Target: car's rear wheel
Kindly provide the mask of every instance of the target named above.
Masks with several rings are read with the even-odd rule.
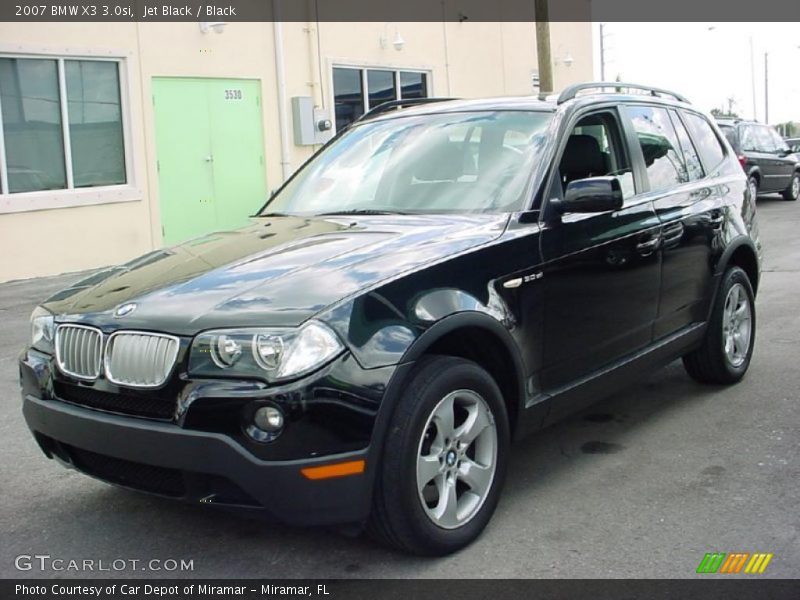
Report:
[[[789,185],[786,190],[784,190],[783,194],[784,199],[791,201],[796,201],[800,195],[800,172],[795,172]]]
[[[749,367],[755,342],[756,318],[753,289],[750,281],[745,272],[739,267],[732,267],[727,270],[723,276],[702,346],[683,358],[684,365],[690,376],[701,383],[730,384],[738,382],[744,375]]]
[[[509,441],[509,427],[502,395],[496,383],[486,371],[471,361],[455,357],[434,356],[424,358],[416,368],[391,420],[375,492],[369,527],[371,533],[382,541],[406,551],[423,555],[441,555],[453,552],[469,544],[481,533],[495,511],[505,474]]]
[[[748,180],[748,187],[750,194],[751,200],[756,200],[758,196],[759,190],[759,182],[756,176],[750,176]]]

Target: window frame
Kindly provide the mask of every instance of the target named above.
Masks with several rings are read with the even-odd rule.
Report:
[[[400,72],[406,72],[423,74],[426,78],[427,98],[433,97],[433,68],[429,66],[409,67],[394,64],[368,63],[343,59],[328,59],[328,85],[329,91],[326,95],[331,107],[331,112],[335,110],[335,95],[333,70],[337,68],[342,69],[351,69],[360,71],[362,94],[362,103],[364,115],[370,110],[369,101],[369,93],[367,72],[371,70],[392,71],[394,78],[395,100],[400,100],[401,89]],[[336,128],[334,118],[334,133],[339,133]]]
[[[701,155],[697,147],[697,142],[692,136],[684,121],[676,108],[670,108],[668,113],[679,142],[679,147],[688,178],[687,184],[705,179],[708,174]],[[678,127],[680,126],[686,135],[687,140],[699,164],[702,175],[696,179],[692,179],[689,169],[689,163],[687,155],[687,148],[684,147]]]
[[[544,227],[551,217],[550,201],[562,194],[558,167],[565,151],[569,135],[583,118],[600,113],[610,113],[617,122],[620,148],[629,161],[633,179],[634,191],[632,195],[624,199],[623,205],[619,210],[613,211],[614,214],[649,201],[647,195],[649,191],[644,165],[632,125],[624,110],[625,104],[608,101],[601,101],[578,109],[561,122],[554,133],[558,141],[549,157],[549,165],[540,186],[543,191],[537,203],[537,194],[534,194],[528,210],[539,210],[538,223]],[[574,213],[571,217],[583,219],[595,216],[595,214],[584,214]]]
[[[668,106],[651,103],[631,103],[626,105],[625,117],[635,137],[637,146],[637,152],[646,181],[647,191],[657,195],[661,195],[669,192],[669,190],[701,180],[702,178],[694,180],[688,179],[688,171],[686,167],[685,157],[680,143],[680,139],[673,123]],[[672,183],[665,187],[654,189],[650,174],[644,158],[644,153],[641,147],[641,143],[630,111],[641,108],[664,111],[668,123],[674,135],[677,146],[673,145],[673,149],[677,154],[683,168],[683,173],[687,176],[687,181],[677,181]],[[694,145],[694,141],[690,136],[690,139]],[[671,144],[673,140],[669,140]],[[678,174],[680,177],[680,170]]]
[[[8,171],[2,118],[0,117],[0,214],[27,212],[142,200],[143,194],[137,183],[139,179],[135,157],[136,148],[132,133],[132,106],[133,92],[131,79],[133,55],[129,50],[109,50],[37,47],[21,47],[15,44],[0,44],[0,58],[42,60],[56,60],[59,91],[59,104],[67,188],[52,190],[41,190],[10,193],[9,188]],[[75,188],[74,184],[66,79],[66,60],[109,62],[116,63],[120,96],[120,107],[124,157],[125,183],[120,184]],[[0,115],[2,110],[0,100]]]
[[[705,173],[704,177],[696,181],[701,181],[719,176],[720,170],[731,157],[729,149],[733,149],[727,140],[723,132],[719,131],[719,126],[715,127],[715,121],[709,118],[701,112],[680,106],[675,108],[675,112],[689,135],[689,137],[692,142],[699,157]],[[722,159],[713,165],[707,164],[707,161],[700,149],[700,145],[692,129],[687,122],[687,116],[691,114],[705,122],[722,150]],[[741,146],[741,137],[739,137],[740,144]]]

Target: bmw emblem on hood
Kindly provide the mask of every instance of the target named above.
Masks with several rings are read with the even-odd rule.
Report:
[[[137,303],[129,303],[118,306],[114,312],[114,316],[118,318],[123,317],[133,312],[137,307]]]

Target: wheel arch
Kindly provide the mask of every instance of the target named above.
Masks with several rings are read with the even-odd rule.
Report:
[[[411,361],[426,355],[435,354],[461,357],[475,362],[487,371],[494,379],[501,391],[508,414],[510,428],[513,434],[524,403],[524,366],[515,341],[507,329],[498,321],[483,313],[470,312],[456,314],[442,320],[427,330],[406,353]]]
[[[474,311],[466,311],[449,315],[436,322],[424,331],[405,352],[387,386],[376,419],[369,448],[367,475],[370,487],[374,486],[379,467],[390,422],[396,407],[401,398],[407,382],[414,372],[415,362],[426,355],[456,348],[455,340],[464,340],[466,335],[480,333],[484,342],[491,341],[481,348],[502,352],[487,369],[487,362],[476,361],[490,373],[500,388],[508,414],[512,438],[519,423],[525,400],[524,365],[516,343],[508,330],[500,321],[485,313]],[[451,355],[464,357],[463,347],[461,352],[451,352]],[[503,365],[506,371],[499,371],[498,365]],[[511,377],[497,376],[503,373]],[[465,356],[474,361],[474,357]]]
[[[756,294],[759,286],[760,274],[758,255],[755,245],[752,240],[743,236],[730,244],[723,254],[718,263],[717,274],[721,275],[729,266],[734,265],[740,267],[747,275],[753,289],[754,294]]]

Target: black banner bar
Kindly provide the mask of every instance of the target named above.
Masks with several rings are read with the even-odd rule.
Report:
[[[535,21],[534,0],[165,0],[1,0],[0,5],[0,21],[22,22],[53,21],[60,22],[147,21],[246,21],[397,22],[440,21],[463,22],[492,22]],[[658,22],[745,22],[800,21],[800,3],[795,0],[760,0],[756,3],[736,0],[549,0],[549,21]]]
[[[710,576],[706,579],[680,580],[505,580],[473,579],[451,580],[209,580],[174,579],[154,580],[98,580],[76,579],[48,580],[0,580],[0,598],[6,600],[27,598],[41,600],[85,600],[89,599],[114,600],[150,599],[157,600],[252,600],[312,598],[316,600],[440,600],[454,598],[461,600],[522,600],[529,599],[612,600],[635,599],[664,600],[701,598],[705,600],[796,600],[800,595],[800,582],[793,580],[778,580]]]

